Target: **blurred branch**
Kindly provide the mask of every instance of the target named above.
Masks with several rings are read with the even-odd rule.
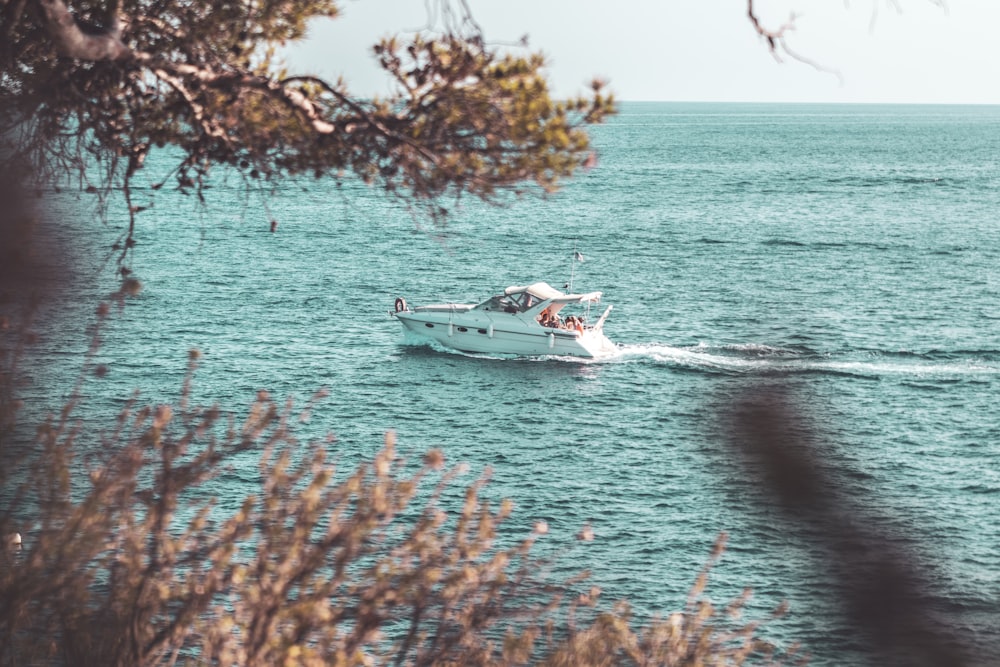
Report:
[[[814,528],[815,539],[826,559],[820,566],[833,574],[840,587],[840,606],[847,624],[867,641],[874,664],[888,664],[962,667],[971,664],[967,643],[957,628],[932,613],[933,601],[922,582],[927,581],[914,556],[878,530],[877,525],[885,525],[885,516],[879,518],[876,505],[844,490],[829,463],[821,460],[822,435],[813,428],[804,410],[794,400],[788,387],[750,385],[745,387],[739,400],[731,408],[726,425],[730,446],[745,464],[745,469],[785,513],[786,522]]]

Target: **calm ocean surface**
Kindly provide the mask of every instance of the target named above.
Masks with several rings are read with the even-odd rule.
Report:
[[[856,664],[858,639],[835,610],[838,584],[801,528],[785,523],[765,492],[750,482],[720,435],[720,413],[727,401],[755,383],[791,385],[824,440],[826,461],[854,496],[873,506],[889,539],[912,549],[929,580],[935,613],[963,631],[977,650],[1000,660],[1000,134],[1000,107],[753,105],[630,103],[608,124],[592,131],[601,161],[548,200],[527,199],[502,210],[468,201],[441,231],[373,189],[309,182],[245,201],[240,183],[218,176],[207,208],[165,188],[141,217],[133,266],[145,289],[109,324],[98,359],[111,373],[86,383],[81,418],[105,424],[136,388],[149,403],[176,398],[190,347],[204,352],[195,398],[241,412],[260,388],[304,402],[320,386],[331,390],[304,433],[334,432],[336,456],[349,463],[372,456],[387,429],[396,429],[401,449],[413,456],[440,446],[451,463],[470,463],[469,481],[489,466],[494,473],[488,496],[513,498],[517,508],[509,533],[520,536],[541,518],[552,528],[540,551],[558,552],[558,575],[590,568],[607,602],[627,597],[640,615],[679,610],[718,532],[729,532],[729,550],[717,568],[708,594],[720,603],[751,586],[759,615],[788,599],[791,613],[763,633],[784,643],[801,641],[819,665]],[[574,246],[587,258],[574,269],[576,291],[604,290],[604,303],[616,306],[604,329],[620,350],[603,361],[485,358],[446,352],[403,337],[400,325],[385,314],[399,295],[412,303],[476,302],[509,285],[545,280],[560,288],[568,279]],[[119,230],[120,213],[106,227],[95,222],[87,200],[62,198],[51,216],[78,254],[73,283],[54,301],[62,318],[43,335],[28,396],[36,406],[63,397],[78,370],[94,308],[114,284],[99,262]],[[219,490],[222,507],[238,505],[257,469],[250,461],[246,475],[228,476]],[[572,537],[588,521],[597,540],[578,544]]]

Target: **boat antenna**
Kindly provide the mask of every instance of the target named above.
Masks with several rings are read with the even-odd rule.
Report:
[[[584,257],[578,250],[576,241],[574,241],[574,249],[571,261],[571,276],[567,286],[569,293],[573,293],[573,283],[575,275],[575,266],[577,262],[584,262]]]

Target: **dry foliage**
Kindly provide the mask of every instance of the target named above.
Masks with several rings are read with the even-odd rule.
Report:
[[[0,549],[0,659],[9,664],[122,665],[216,664],[221,665],[545,665],[739,665],[751,658],[770,665],[773,647],[757,638],[758,624],[736,621],[743,599],[719,611],[703,595],[709,567],[722,550],[721,541],[694,588],[684,612],[638,625],[624,603],[602,613],[598,608],[600,591],[576,580],[553,585],[544,581],[530,550],[545,526],[510,547],[498,546],[498,528],[513,510],[510,501],[493,508],[480,494],[486,478],[469,485],[455,508],[442,497],[458,470],[439,472],[445,462],[441,451],[429,452],[420,466],[409,466],[398,456],[391,432],[373,461],[343,472],[327,459],[327,441],[299,442],[291,426],[299,415],[262,392],[240,424],[216,410],[189,406],[190,373],[177,406],[127,406],[96,444],[74,419],[75,399],[36,430],[36,455],[3,472],[5,506],[0,512],[0,533],[24,535],[24,547]],[[235,467],[259,459],[258,492],[227,514],[212,500]]]

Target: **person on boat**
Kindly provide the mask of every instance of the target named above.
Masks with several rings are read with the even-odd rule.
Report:
[[[559,326],[558,319],[555,318],[548,307],[542,310],[538,318],[539,323],[544,327],[548,327],[551,328]]]
[[[566,318],[565,323],[565,329],[575,330],[580,333],[584,333],[583,332],[582,322],[580,318],[574,315],[571,315]]]

